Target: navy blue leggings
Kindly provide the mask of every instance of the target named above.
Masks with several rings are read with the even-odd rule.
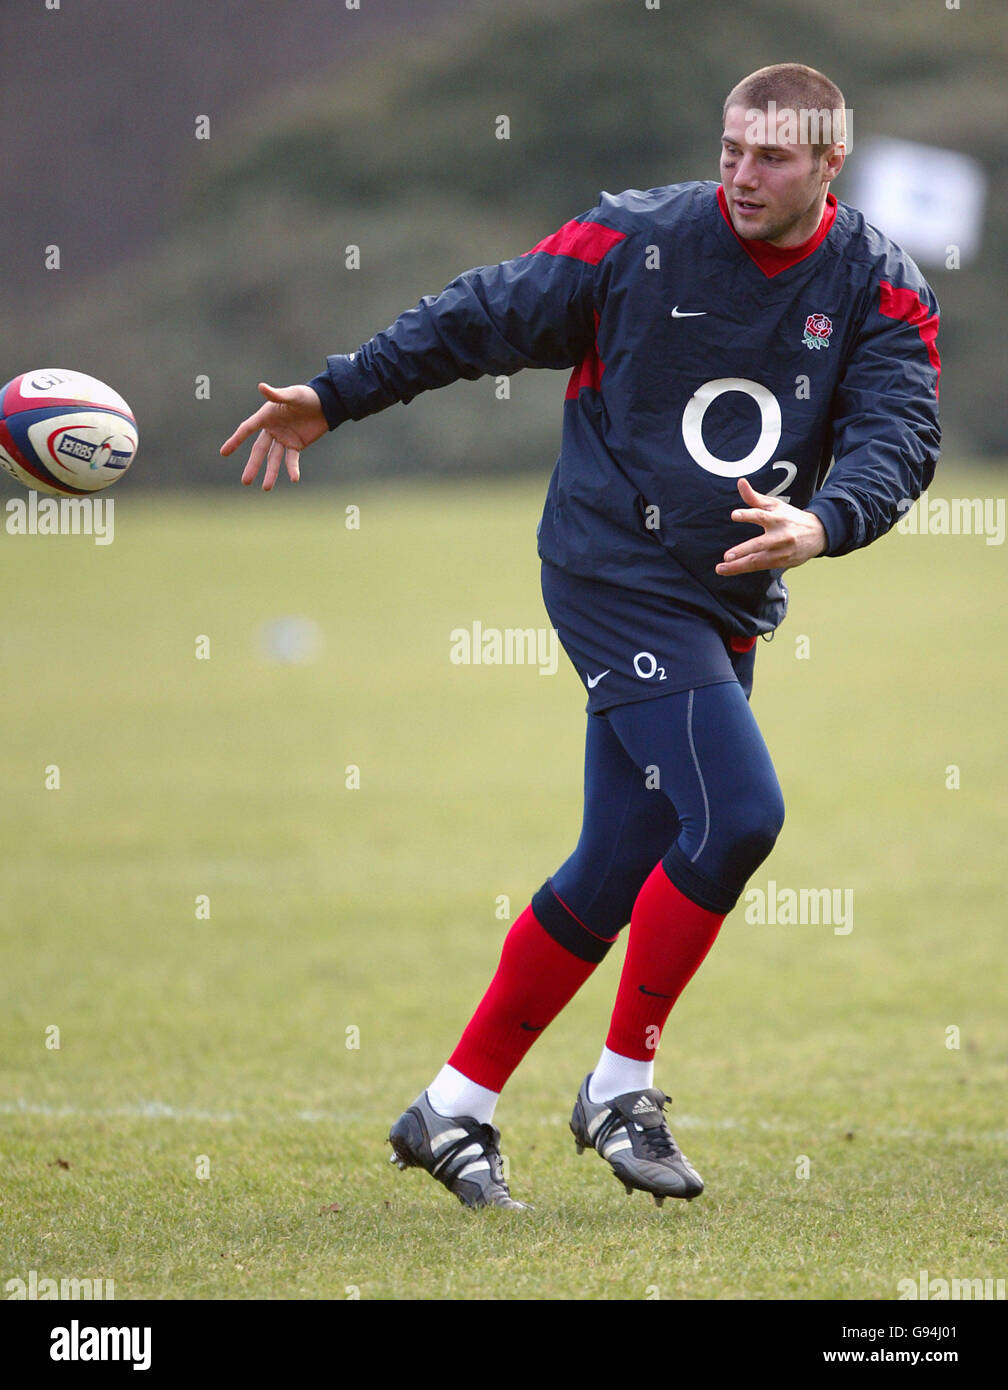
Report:
[[[673,884],[691,900],[712,911],[726,913],[733,907],[750,876],[771,851],[784,818],[783,799],[770,757],[741,685],[732,680],[613,708],[587,717],[583,827],[576,850],[536,896],[532,906],[556,921],[560,905],[595,938],[611,941],[628,921],[640,887],[660,859]],[[568,938],[573,924],[568,918],[561,935]],[[560,901],[546,904],[545,894]]]

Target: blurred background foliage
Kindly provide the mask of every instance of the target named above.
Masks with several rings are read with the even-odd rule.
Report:
[[[809,5],[806,0],[746,0],[727,9],[696,0],[550,0],[364,1],[357,12],[334,0],[283,4],[175,0],[151,10],[124,0],[52,12],[19,7],[0,16],[0,71],[5,129],[13,132],[0,169],[9,200],[0,241],[8,273],[0,313],[4,379],[41,364],[75,367],[108,380],[131,401],[141,426],[141,450],[129,486],[235,484],[239,468],[216,457],[220,440],[257,404],[256,381],[305,381],[321,369],[326,353],[349,351],[466,268],[516,256],[608,191],[716,177],[722,98],[742,74],[771,61],[807,61],[836,79],[854,113],[854,146],[880,133],[965,151],[981,163],[990,181],[981,256],[960,270],[924,266],[942,304],[943,406],[947,452],[1004,455],[1008,425],[1002,305],[1008,291],[1005,108],[1008,31],[997,6],[915,0]],[[336,433],[310,474],[359,475],[549,471],[557,451],[565,374],[525,372],[512,379],[510,402],[496,400],[493,380],[456,385]],[[60,272],[44,269],[45,246],[60,245]],[[210,116],[210,140],[195,138],[197,115]],[[346,269],[346,247],[360,247],[360,269]],[[510,139],[494,137],[499,115],[509,117]],[[209,378],[209,399],[196,399],[198,377]]]

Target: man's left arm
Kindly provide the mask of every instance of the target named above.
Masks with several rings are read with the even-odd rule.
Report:
[[[804,511],[755,492],[743,477],[738,488],[747,507],[732,512],[733,520],[760,525],[763,535],[729,549],[716,572],[726,575],[773,568],[791,568],[821,554],[839,556],[869,544],[889,531],[933,480],[941,436],[937,406],[940,362],[936,343],[939,313],[936,298],[924,280],[916,276],[907,286],[880,279],[873,292],[872,303],[835,394],[833,416],[833,468]]]
[[[826,555],[841,555],[869,544],[889,531],[932,481],[938,459],[941,435],[938,412],[940,361],[937,346],[939,312],[936,297],[922,278],[915,277],[903,286],[880,280],[873,294],[874,301],[836,393],[834,405],[834,465],[827,479],[807,506],[822,521],[827,537]]]

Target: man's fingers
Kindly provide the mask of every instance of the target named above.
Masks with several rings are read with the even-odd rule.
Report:
[[[738,480],[738,490],[744,501],[750,506],[764,506],[768,503],[772,504],[774,499],[768,495],[759,494],[751,485],[745,477],[741,476]]]
[[[738,489],[743,500],[750,503],[748,507],[734,509],[731,513],[732,521],[761,527],[762,534],[730,547],[715,568],[717,574],[724,576],[769,569],[783,569],[802,564],[825,549],[825,529],[817,516],[794,507],[778,498],[758,494],[744,478],[738,478]]]
[[[788,563],[788,548],[782,537],[765,533],[730,547],[725,553],[721,562],[715,566],[716,572],[721,575],[730,575],[780,567]]]
[[[759,570],[775,568],[780,564],[767,550],[754,550],[743,553],[740,549],[728,552],[724,560],[716,566],[716,572],[720,575],[734,575]],[[731,555],[731,559],[727,559],[727,555]]]
[[[263,490],[270,491],[276,482],[284,452],[283,447],[275,439],[271,441],[266,459],[266,470],[263,481]]]
[[[759,525],[764,528],[770,523],[771,515],[761,508],[737,508],[730,514],[733,521]]]
[[[773,548],[765,535],[750,539],[750,540],[731,547],[725,554],[724,559],[734,561],[765,552]]]
[[[241,478],[242,484],[249,485],[255,480],[261,467],[270,443],[270,437],[265,430],[262,430],[251,449],[250,454]]]
[[[757,492],[744,476],[737,479],[738,490],[747,507],[734,509],[731,514],[731,519],[738,522],[758,525],[766,529],[775,517],[777,499]]]
[[[273,413],[272,406],[286,403],[284,393],[265,383],[258,383],[259,392],[266,397],[267,403],[240,424],[234,432],[220,448],[220,454],[225,457],[231,454],[247,439],[263,427],[268,416]]]
[[[242,484],[247,486],[255,481],[265,461],[266,467],[263,482],[263,490],[271,491],[277,480],[281,466],[285,466],[288,476],[292,482],[298,482],[300,475],[300,450],[292,447],[285,447],[264,427],[253,445],[241,477]]]
[[[258,429],[259,434],[252,447],[241,480],[246,486],[255,480],[264,464],[263,488],[269,492],[274,486],[283,467],[292,483],[300,480],[300,452],[323,435],[327,427],[317,394],[309,388],[298,385],[277,389],[265,382],[259,382],[257,388],[266,399],[258,411],[243,422],[225,442],[220,451],[225,456],[232,453]]]
[[[262,415],[265,407],[261,407],[256,413],[244,420],[220,448],[221,456],[227,456],[234,452],[241,444],[262,426]]]

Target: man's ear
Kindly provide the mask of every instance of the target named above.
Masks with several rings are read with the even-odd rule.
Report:
[[[846,156],[846,146],[841,142],[837,142],[824,153],[822,168],[822,177],[825,182],[830,182],[838,176],[844,164]]]

